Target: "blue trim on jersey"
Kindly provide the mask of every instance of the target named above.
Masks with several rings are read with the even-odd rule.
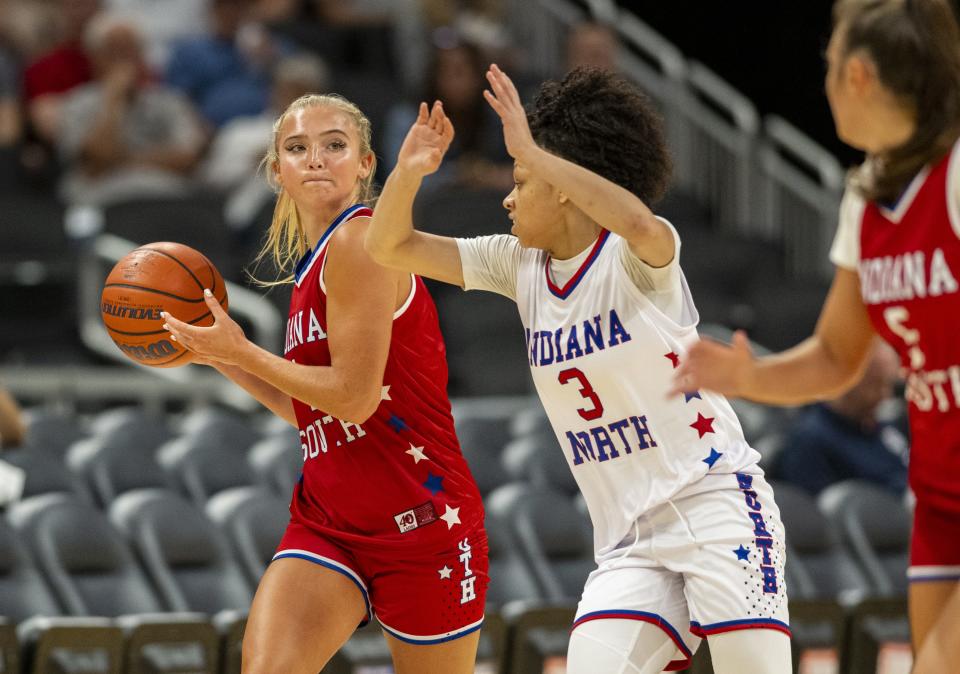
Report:
[[[367,612],[367,621],[372,620],[373,614],[372,609],[366,589],[357,579],[343,568],[329,562],[311,556],[298,553],[286,553],[282,552],[275,555],[271,561],[279,559],[290,558],[296,558],[308,561],[340,573],[352,581],[358,588],[361,592],[364,600]]]
[[[456,632],[447,636],[424,640],[413,639],[399,634],[382,623],[380,625],[382,629],[398,640],[409,644],[418,645],[433,645],[452,641],[472,633],[482,628],[484,620],[482,618],[480,623],[462,631]]]
[[[602,248],[609,237],[610,232],[607,230],[602,230],[589,255],[577,271],[566,283],[562,288],[558,287],[553,281],[550,274],[550,263],[551,259],[548,254],[545,265],[545,275],[548,288],[552,294],[561,299],[566,299],[575,289],[586,273],[598,257]]]
[[[358,214],[358,210],[370,209],[363,204],[354,204],[339,214],[323,233],[314,248],[307,251],[297,264],[294,271],[295,282],[298,286],[303,278],[312,266],[320,252],[336,228],[343,222]]]
[[[578,617],[573,624],[574,629],[582,623],[597,619],[630,619],[639,620],[653,624],[664,630],[671,638],[680,651],[688,658],[692,657],[692,653],[687,646],[677,630],[664,618],[658,614],[644,611],[620,609],[610,609],[591,612]]]

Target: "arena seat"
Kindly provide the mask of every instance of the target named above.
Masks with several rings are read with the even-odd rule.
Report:
[[[122,535],[112,526],[103,513],[64,494],[51,494],[32,498],[16,504],[11,508],[8,517],[26,544],[66,613],[74,616],[93,615],[113,617],[121,614],[160,611],[165,608],[154,593]]]
[[[75,672],[87,674],[116,674],[122,670],[124,643],[122,630],[107,617],[69,616],[58,617],[35,616],[17,625],[17,634],[22,650],[22,670],[24,674],[65,674]]]
[[[6,356],[36,362],[62,362],[65,355],[74,356],[72,347],[79,344],[76,327],[76,295],[75,291],[77,255],[66,234],[64,226],[65,210],[62,204],[45,195],[5,194],[0,199],[0,315],[4,316],[0,330],[0,358]]]
[[[491,493],[486,502],[487,510],[509,533],[527,562],[545,599],[552,601],[574,601],[580,596],[587,577],[595,567],[592,530],[589,523],[575,508],[570,498],[553,490],[537,488],[527,484],[510,483]]]
[[[542,602],[544,596],[530,566],[520,553],[519,547],[506,523],[500,521],[499,516],[488,511],[485,522],[485,528],[488,536],[490,584],[488,588],[487,604],[499,609],[509,603],[517,601],[530,602]],[[525,489],[526,485],[514,487],[507,484],[504,488],[517,489]]]
[[[27,430],[24,446],[32,450],[38,450],[61,457],[65,454],[68,447],[74,442],[86,437],[87,433],[76,418],[67,414],[57,413],[47,409],[37,407],[24,410],[24,418]]]
[[[246,452],[260,437],[260,432],[243,416],[217,407],[203,406],[190,411],[182,420],[179,426],[180,436],[202,438],[205,445],[226,447],[237,452]]]
[[[294,485],[302,472],[303,464],[303,455],[298,440],[294,441],[288,434],[273,435],[257,442],[249,451],[247,459],[257,482],[272,490],[283,499],[290,499]]]
[[[113,444],[127,446],[140,452],[151,453],[164,442],[170,439],[173,435],[164,418],[150,413],[143,408],[134,406],[124,406],[106,410],[93,417],[90,424],[90,435],[108,440]]]
[[[252,589],[233,555],[225,534],[198,510],[180,496],[169,491],[153,489],[128,492],[114,501],[110,508],[110,518],[127,535],[163,600],[171,609],[179,611],[197,611],[212,615],[223,609],[248,609],[252,598]]]
[[[104,231],[129,240],[140,245],[160,241],[175,241],[199,250],[212,261],[224,277],[235,278],[230,230],[223,217],[223,198],[214,194],[196,194],[177,198],[137,198],[109,205],[103,211]]]
[[[62,460],[54,454],[36,450],[30,447],[24,447],[19,449],[3,452],[2,460],[20,468],[25,472],[25,481],[21,498],[25,499],[34,496],[51,493],[68,493],[85,503],[92,504],[94,501],[92,493],[84,481],[65,467]]]
[[[565,458],[563,449],[559,446],[551,430],[550,432],[518,438],[509,443],[503,454],[503,464],[512,479],[525,481],[538,488],[553,489],[572,499],[579,492],[579,488]]]
[[[254,484],[255,480],[254,472],[247,462],[244,450],[238,447],[217,443],[210,444],[210,438],[206,433],[177,437],[159,448],[155,457],[179,492],[186,495],[200,507],[215,494],[226,489]]]
[[[872,594],[883,597],[900,597],[906,595],[907,585],[906,572],[908,564],[911,517],[900,497],[880,487],[863,481],[851,480],[832,485],[823,491],[818,498],[819,507],[829,519],[837,525],[843,543],[863,570],[870,583]]]
[[[0,518],[0,615],[16,623],[20,622],[33,615],[60,615],[61,609],[42,577],[25,545],[21,541],[16,533],[4,520]]]
[[[468,441],[461,440],[461,450],[480,491],[481,495],[485,496],[498,487],[508,482],[509,478],[500,460],[501,447],[494,447],[497,440],[489,437],[490,443],[474,436],[475,440],[470,440],[471,434],[467,434]],[[468,427],[471,422],[476,420],[467,420]]]
[[[252,586],[256,586],[267,566],[270,562],[289,521],[290,517],[287,503],[264,487],[239,487],[219,492],[206,503],[205,510],[208,517],[224,531],[232,544],[237,558]]]
[[[845,654],[848,634],[847,610],[869,593],[869,582],[841,543],[835,530],[817,507],[816,499],[801,488],[784,482],[771,481],[786,534],[787,556],[785,576],[788,595],[795,670],[800,671],[800,663],[810,650],[817,649],[816,657],[824,659],[833,657],[838,668]]]
[[[109,434],[102,436],[96,435],[73,444],[67,452],[67,463],[73,472],[82,477],[100,505],[106,508],[118,495],[131,490],[149,488],[166,488],[172,485],[155,458],[152,443],[142,444],[124,442]]]
[[[20,663],[19,644],[14,624],[4,617],[0,617],[0,672],[7,674],[20,673]]]

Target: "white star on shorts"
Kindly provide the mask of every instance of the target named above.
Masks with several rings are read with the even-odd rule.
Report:
[[[440,574],[440,579],[450,579],[453,570],[445,565],[442,569],[438,570],[439,576]]]
[[[381,394],[380,399],[381,401],[386,400],[392,400],[389,391],[391,385],[383,385],[381,388]]]
[[[404,452],[412,456],[416,465],[421,460],[428,460],[430,459],[424,455],[422,446],[418,447],[410,443],[410,449]]]
[[[446,512],[439,518],[446,522],[448,526],[448,530],[452,528],[455,524],[461,524],[459,516],[459,507],[455,508],[451,508],[449,504],[445,504]]]

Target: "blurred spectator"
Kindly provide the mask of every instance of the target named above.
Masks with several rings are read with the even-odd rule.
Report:
[[[286,57],[280,61],[274,71],[269,109],[259,115],[239,117],[225,124],[215,136],[205,160],[198,173],[203,183],[223,192],[231,192],[226,208],[226,219],[235,229],[242,229],[249,225],[264,203],[273,199],[273,191],[258,173],[258,168],[270,145],[275,120],[294,100],[307,93],[324,93],[329,90],[330,80],[327,65],[318,57],[306,53]]]
[[[471,43],[459,41],[435,48],[422,97],[414,103],[400,104],[389,110],[385,134],[384,161],[387,172],[392,170],[402,142],[416,118],[418,101],[442,101],[446,115],[451,119],[455,129],[455,136],[441,169],[423,181],[426,188],[433,189],[452,184],[472,188],[509,189],[513,182],[512,172],[513,164],[504,146],[500,121],[484,99],[482,93],[486,86],[485,74],[486,64],[480,50]]]
[[[178,41],[188,37],[208,35],[209,29],[208,19],[210,0],[104,0],[105,7],[113,13],[122,14],[134,20],[145,40],[145,57],[153,72],[164,72],[169,58],[172,46]]]
[[[24,440],[26,433],[26,426],[19,406],[8,392],[0,385],[0,447],[7,448],[20,445]]]
[[[899,374],[900,363],[895,352],[885,343],[877,342],[863,377],[858,384],[837,399],[805,408],[787,434],[782,451],[777,457],[772,471],[775,475],[817,494],[832,483],[848,479],[864,479],[901,494],[905,490],[907,482],[906,454],[908,441],[892,424],[878,421],[877,411],[881,404],[892,397]]]
[[[594,67],[610,71],[617,71],[619,67],[618,61],[619,41],[615,31],[608,25],[591,21],[584,21],[571,26],[567,38],[567,61],[566,66],[568,71],[580,66]]]
[[[134,197],[184,194],[190,189],[187,177],[199,158],[206,138],[193,107],[176,92],[151,82],[145,61],[139,31],[129,19],[113,14],[100,14],[87,27],[84,43],[93,68],[94,81],[75,89],[65,102],[58,143],[67,171],[61,186],[63,198],[72,203],[104,204]]]
[[[270,93],[270,72],[283,49],[262,24],[251,20],[252,0],[211,0],[210,17],[211,35],[185,39],[174,46],[166,71],[167,82],[187,95],[208,121],[218,127],[235,117],[256,115],[267,109]]]
[[[16,60],[12,53],[0,46],[0,180],[4,186],[11,184],[15,178],[16,172],[18,146],[22,137],[22,121],[19,91],[19,72]]]
[[[89,82],[92,78],[90,63],[82,44],[82,38],[87,25],[99,10],[100,0],[59,0],[59,7],[64,29],[62,41],[54,48],[42,54],[26,66],[23,76],[23,90],[26,101],[29,121],[36,136],[45,143],[51,143],[56,137],[65,94],[77,86]]]

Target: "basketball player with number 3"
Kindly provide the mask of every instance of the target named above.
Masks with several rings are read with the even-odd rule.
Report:
[[[909,474],[916,500],[908,576],[912,639],[916,657],[913,674],[957,671],[960,653],[960,337],[960,148],[960,30],[947,0],[839,0],[834,7],[834,30],[827,52],[826,90],[840,140],[867,153],[865,163],[852,173],[840,210],[839,227],[830,256],[837,269],[814,335],[787,352],[754,360],[744,335],[738,333],[731,348],[711,341],[695,345],[677,375],[677,392],[696,386],[773,404],[796,404],[837,395],[856,383],[867,361],[871,341],[878,335],[898,350],[904,370],[912,440]]]
[[[512,81],[494,64],[487,73],[486,99],[501,118],[507,149],[515,160],[515,187],[503,203],[513,223],[510,234],[456,240],[415,231],[411,208],[422,178],[438,169],[454,131],[440,104],[423,105],[399,152],[397,166],[387,180],[366,237],[366,247],[379,263],[464,287],[500,293],[516,302],[525,331],[528,359],[535,385],[565,456],[586,501],[595,532],[597,566],[587,580],[571,634],[567,664],[569,674],[608,672],[654,673],[684,667],[703,637],[708,639],[716,673],[786,674],[791,668],[787,602],[783,579],[784,533],[773,494],[729,404],[721,395],[690,389],[678,398],[668,398],[673,374],[696,339],[698,315],[679,265],[680,241],[674,227],[649,210],[668,184],[669,162],[659,122],[648,99],[618,75],[582,68],[542,87],[528,119]]]

